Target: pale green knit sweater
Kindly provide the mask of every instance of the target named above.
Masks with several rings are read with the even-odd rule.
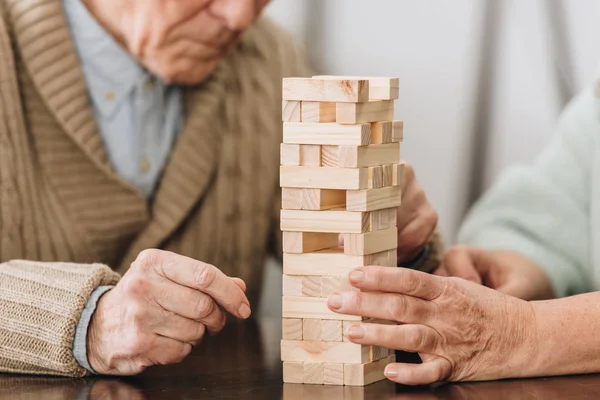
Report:
[[[459,235],[459,242],[489,249],[515,250],[538,264],[549,276],[557,296],[566,296],[586,291],[597,290],[600,274],[600,80],[595,88],[590,88],[577,97],[566,109],[560,121],[557,131],[550,144],[530,166],[513,167],[504,173],[492,189],[477,203],[468,216]]]

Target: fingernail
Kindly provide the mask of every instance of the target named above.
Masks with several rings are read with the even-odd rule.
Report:
[[[244,319],[246,319],[251,315],[251,311],[249,306],[245,303],[241,305],[238,311],[239,315]]]
[[[348,333],[350,337],[351,338],[355,339],[359,339],[364,337],[364,329],[359,325],[352,325],[349,329]]]
[[[364,281],[365,274],[361,271],[352,271],[349,276],[350,281],[353,283],[360,283]]]
[[[333,294],[328,297],[327,303],[330,308],[335,309],[339,309],[342,307],[343,301],[341,296],[337,294]]]
[[[398,376],[398,372],[393,368],[391,367],[389,367],[385,369],[385,375],[389,378],[394,378]]]

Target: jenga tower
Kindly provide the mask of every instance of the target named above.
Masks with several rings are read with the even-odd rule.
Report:
[[[348,282],[348,273],[358,266],[371,265],[397,267],[397,241],[396,212],[401,200],[400,181],[402,176],[400,154],[403,126],[401,121],[394,122],[394,100],[398,98],[398,78],[318,77],[309,78],[286,78],[283,82],[283,142],[281,149],[280,181],[282,189],[281,229],[283,233],[283,339],[281,343],[284,382],[341,385],[365,385],[384,379],[383,371],[387,364],[394,361],[394,351],[349,342],[344,333],[350,324],[363,318],[335,313],[327,309],[326,298],[334,292],[356,290]]]

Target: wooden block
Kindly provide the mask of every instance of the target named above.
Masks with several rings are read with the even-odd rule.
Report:
[[[397,227],[397,208],[391,208],[380,210],[370,212],[370,231],[384,230],[393,227]]]
[[[367,363],[370,361],[371,351],[370,347],[348,342],[301,341],[295,341],[281,340],[281,355],[282,361],[322,362],[343,363]]]
[[[339,241],[338,234],[334,233],[295,232],[283,232],[283,251],[286,253],[308,253],[338,246]]]
[[[392,167],[392,171],[393,175],[392,182],[393,186],[399,186],[401,187],[403,183],[404,171],[405,166],[404,162],[399,164],[394,164]]]
[[[382,100],[380,101],[371,101],[363,103],[338,103],[336,106],[336,122],[339,124],[354,124],[371,122],[392,120],[394,117],[394,104],[393,100]]]
[[[321,297],[321,276],[303,276],[302,279],[302,295],[309,297]]]
[[[300,210],[302,205],[302,189],[296,188],[282,188],[282,209]]]
[[[297,78],[283,78],[283,91],[282,95],[284,100],[312,101],[337,102],[366,102],[369,98],[369,81],[365,80],[329,79]]]
[[[281,210],[281,231],[315,232],[346,233],[360,233],[369,231],[371,228],[371,220],[375,221],[377,226],[379,226],[379,215],[374,220],[370,215],[370,213],[354,212],[339,210],[311,211],[301,210]]]
[[[318,319],[303,319],[303,331],[302,335],[304,340],[320,341],[322,336],[322,321],[324,320]]]
[[[302,189],[302,210],[326,210],[336,208],[345,208],[346,196],[346,192],[343,190],[317,189]]]
[[[399,98],[399,78],[391,77],[375,77],[335,76],[321,75],[312,77],[316,79],[350,79],[369,80],[369,100],[393,100]]]
[[[365,168],[340,168],[318,167],[292,166],[280,166],[280,186],[290,188],[305,188],[328,189],[359,190],[368,188],[368,170]]]
[[[385,358],[389,356],[389,349],[385,347],[377,346],[372,346],[371,348],[372,354],[371,358],[374,362],[375,361]]]
[[[302,281],[303,277],[294,275],[294,276],[284,274],[282,277],[282,294],[285,296],[290,296],[294,297],[303,296]]]
[[[323,377],[323,384],[328,385],[343,385],[344,381],[343,376],[344,364],[340,363],[323,363],[324,368]],[[340,398],[347,398],[345,397],[337,397]]]
[[[336,103],[324,102],[314,102],[302,101],[302,122],[324,123],[331,122],[336,122]]]
[[[283,142],[286,144],[301,144],[324,145],[352,145],[361,146],[370,144],[371,128],[370,124],[345,125],[334,123],[312,123],[304,122],[300,123],[288,122],[283,123]]]
[[[302,122],[301,111],[301,102],[297,101],[292,101],[282,100],[282,122]]]
[[[282,299],[283,318],[319,319],[350,320],[357,321],[362,320],[362,317],[358,316],[348,315],[336,313],[330,310],[327,306],[327,298],[301,297],[288,297],[284,296]]]
[[[392,140],[395,142],[399,142],[403,141],[403,121],[393,121],[392,128]]]
[[[383,187],[383,168],[380,166],[377,166],[373,167],[368,167],[368,188],[370,189],[374,189]]]
[[[351,285],[348,279],[347,275],[343,276],[321,276],[321,297],[327,298],[331,294],[336,292],[347,291],[360,291]]]
[[[324,384],[324,363],[312,362],[303,362],[303,384]]]
[[[381,122],[375,122],[371,123],[371,144],[384,144],[393,142],[393,121],[383,121]]]
[[[321,152],[322,156],[321,163],[322,166],[331,167],[339,167],[339,146],[331,145],[324,145]]]
[[[325,341],[342,342],[342,320],[321,320],[321,335],[320,340]]]
[[[351,326],[357,322],[353,321],[342,321],[342,341],[345,342],[350,342],[349,336],[348,335],[348,331]]]
[[[283,361],[283,381],[286,383],[303,383],[303,362]]]
[[[389,208],[396,208],[400,206],[401,202],[401,190],[400,186],[390,186],[377,189],[369,189],[357,191],[346,191],[346,209],[350,211],[371,211]]]
[[[282,338],[288,340],[302,340],[302,334],[303,328],[302,319],[284,318],[282,320]]]
[[[358,256],[344,254],[342,248],[335,248],[312,253],[300,254],[292,254],[284,253],[283,258],[283,264],[284,274],[289,275],[316,276],[316,275],[327,276],[342,276],[347,277],[348,273],[360,266],[371,265],[375,265],[391,267],[397,267],[395,260],[396,250],[389,250],[378,253]]]
[[[358,234],[343,234],[343,241],[344,253],[350,255],[360,255],[371,254],[393,249],[397,249],[398,243],[398,232],[396,226],[388,229]]]
[[[382,183],[383,187],[388,187],[393,186],[393,171],[394,167],[393,164],[391,165],[383,165],[382,168],[382,177],[383,175]]]
[[[301,157],[300,149],[300,145],[294,144],[288,144],[282,143],[280,146],[280,161],[281,165],[292,166],[299,166]]]
[[[363,386],[385,379],[384,371],[386,366],[391,363],[395,362],[395,356],[389,356],[387,357],[373,362],[361,364],[344,364],[344,384],[351,386]]]
[[[379,166],[386,164],[395,164],[400,162],[400,143],[389,143],[383,144],[364,146],[339,146],[338,157],[338,162],[337,166],[341,168],[355,168]],[[328,148],[328,159],[331,164],[334,159],[334,155]]]
[[[317,167],[321,165],[321,146],[317,145],[300,145],[300,165],[303,166],[317,166]]]

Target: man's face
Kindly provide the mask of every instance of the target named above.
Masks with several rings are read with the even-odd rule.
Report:
[[[148,69],[169,83],[194,84],[203,81],[217,64],[235,45],[241,33],[253,23],[269,0],[120,0],[110,8],[104,10],[105,21],[116,31],[118,38],[129,51]],[[97,0],[96,6],[100,7],[109,2],[105,0]]]

